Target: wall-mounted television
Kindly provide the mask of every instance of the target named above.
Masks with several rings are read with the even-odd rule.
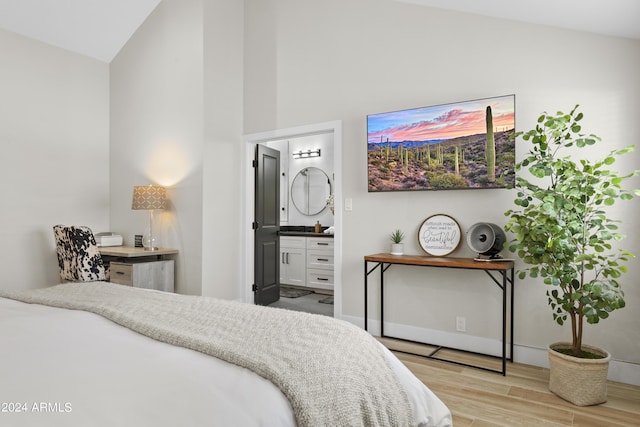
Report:
[[[367,115],[368,192],[463,189],[512,188],[515,180],[515,140],[513,136],[515,129],[515,94],[496,97]]]

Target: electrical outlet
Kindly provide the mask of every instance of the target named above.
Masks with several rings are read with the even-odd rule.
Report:
[[[466,332],[466,319],[465,317],[457,316],[456,319],[456,331],[461,332]]]

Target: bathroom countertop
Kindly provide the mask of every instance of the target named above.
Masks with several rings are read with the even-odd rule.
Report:
[[[315,226],[281,226],[280,228],[279,235],[284,236],[292,236],[315,237],[321,237],[332,238],[335,236],[332,234],[318,233],[315,232]],[[322,227],[323,232],[329,227]]]
[[[281,236],[293,236],[314,237],[321,237],[332,238],[335,236],[332,234],[318,233],[312,232],[284,231],[280,231],[279,234]]]

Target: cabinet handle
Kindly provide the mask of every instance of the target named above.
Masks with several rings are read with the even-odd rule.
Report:
[[[116,271],[116,274],[120,275],[124,275],[125,273],[121,271]]]
[[[325,242],[317,242],[317,245],[320,246],[328,246],[329,244]]]
[[[317,260],[320,261],[327,262],[330,260],[322,258],[318,258]]]
[[[287,251],[286,256],[286,264],[289,264],[289,254]]]
[[[284,264],[285,264],[285,254],[283,251],[281,254],[281,263]]]
[[[320,277],[316,279],[319,281],[327,281],[330,279],[324,278],[320,278]]]

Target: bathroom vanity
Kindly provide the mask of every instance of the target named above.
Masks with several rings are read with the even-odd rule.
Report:
[[[280,234],[280,283],[326,290],[333,290],[334,279],[334,244],[333,235],[304,231],[306,229],[313,229],[313,227],[282,227]]]

